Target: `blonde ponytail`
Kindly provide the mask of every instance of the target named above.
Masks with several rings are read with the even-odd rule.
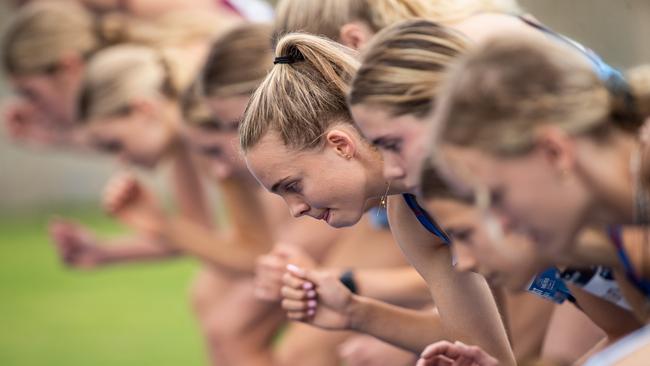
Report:
[[[240,142],[243,150],[247,151],[260,141],[267,132],[276,132],[288,147],[298,149],[309,149],[320,145],[324,133],[333,125],[338,123],[353,124],[345,99],[349,84],[358,66],[358,62],[353,51],[333,41],[312,35],[295,33],[282,37],[276,48],[276,60],[280,61],[273,68],[252,97],[247,108],[244,119],[240,127]]]

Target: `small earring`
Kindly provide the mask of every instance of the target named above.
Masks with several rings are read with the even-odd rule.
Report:
[[[349,160],[350,158],[351,160],[351,155],[347,154],[345,154],[344,157]]]

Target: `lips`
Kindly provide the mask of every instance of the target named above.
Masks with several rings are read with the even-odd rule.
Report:
[[[330,215],[330,210],[328,209],[324,211],[317,219],[322,220],[328,222]]]

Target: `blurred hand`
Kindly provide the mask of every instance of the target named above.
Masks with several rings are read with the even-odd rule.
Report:
[[[359,335],[351,337],[339,346],[339,355],[346,366],[408,366],[413,365],[416,360],[416,356],[412,353],[401,349],[368,335]]]
[[[417,366],[498,366],[498,360],[488,354],[479,347],[475,346],[469,346],[461,342],[457,341],[453,343],[446,341],[441,341],[428,346],[422,353],[416,365]]]
[[[283,276],[289,263],[301,268],[310,269],[315,268],[315,261],[301,248],[296,246],[284,244],[277,244],[270,253],[259,257],[256,264],[255,279],[255,293],[256,297],[262,300],[274,302],[282,301],[281,289],[283,285]]]
[[[92,269],[108,261],[102,246],[91,232],[78,224],[61,220],[53,220],[49,226],[49,231],[50,237],[55,245],[60,258],[64,264],[73,268],[84,269]]]
[[[350,312],[353,302],[353,295],[345,286],[340,283],[339,278],[335,274],[319,271],[302,269],[293,265],[287,265],[287,271],[283,278],[284,285],[281,290],[283,298],[282,305],[289,319],[306,323],[325,329],[336,330],[348,329],[351,324]]]
[[[8,103],[4,108],[4,123],[8,136],[17,143],[25,144],[35,146],[45,146],[61,144],[65,141],[67,130],[62,128],[58,129],[53,124],[48,122],[46,117],[39,114],[28,102],[17,100]]]
[[[164,212],[158,205],[155,196],[147,188],[142,185],[131,175],[125,174],[112,179],[107,185],[104,191],[103,198],[103,205],[105,210],[111,215],[115,217],[125,224],[141,232],[156,236],[158,235],[164,226],[166,216]]]

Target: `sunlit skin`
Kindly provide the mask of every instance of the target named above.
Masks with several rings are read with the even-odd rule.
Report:
[[[388,180],[402,180],[408,190],[414,190],[419,184],[423,161],[428,153],[427,125],[425,120],[418,118],[413,115],[393,116],[384,108],[361,104],[351,107],[351,112],[355,122],[362,132],[365,138],[381,151],[384,162],[384,177]]]
[[[268,190],[281,196],[286,202],[292,214],[297,217],[305,215],[324,220],[332,227],[344,227],[353,225],[359,221],[368,207],[368,199],[406,191],[401,181],[392,181],[389,187],[382,174],[383,164],[380,155],[361,138],[351,125],[337,124],[325,134],[323,147],[304,151],[297,151],[286,146],[275,132],[269,132],[245,155],[247,166],[259,182]]]
[[[459,201],[448,199],[437,199],[430,201],[426,206],[436,213],[436,218],[453,240],[452,250],[456,261],[456,269],[460,271],[470,271],[482,274],[492,285],[505,287],[513,291],[521,291],[530,282],[533,276],[549,266],[537,253],[532,243],[523,236],[515,233],[491,233],[484,223],[485,219],[484,214],[476,207]]]
[[[167,157],[172,153],[178,142],[178,130],[180,122],[178,107],[171,101],[156,99],[141,99],[132,103],[129,111],[122,115],[97,119],[88,122],[86,130],[87,139],[93,147],[100,151],[117,156],[122,161],[148,169],[154,169],[159,162]]]

